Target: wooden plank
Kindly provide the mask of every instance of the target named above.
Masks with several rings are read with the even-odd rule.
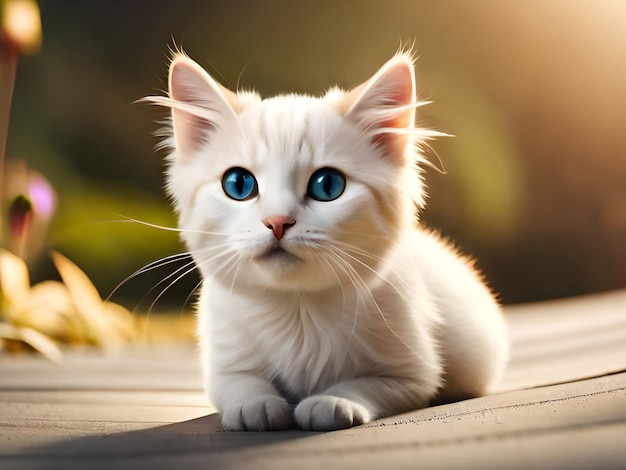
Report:
[[[192,343],[166,343],[158,345],[134,345],[104,354],[100,351],[91,349],[67,350],[64,355],[64,364],[57,366],[34,355],[14,356],[0,355],[0,390],[169,390],[202,391],[200,362],[196,346]]]
[[[626,457],[626,373],[607,374],[626,369],[626,292],[507,308],[513,346],[510,366],[497,395],[424,409],[336,433],[307,433],[295,430],[277,433],[222,433],[218,415],[209,407],[202,392],[199,362],[194,344],[168,344],[127,348],[105,356],[90,351],[68,352],[65,365],[58,368],[35,356],[0,357],[0,469],[60,468],[66,469],[129,468],[169,469],[174,467],[197,468],[347,468],[414,467],[419,463],[429,468],[609,468],[622,468]]]
[[[511,340],[511,358],[497,391],[513,390],[566,382],[618,372],[626,370],[626,290],[612,292],[576,298],[507,307],[505,313],[508,321]]]
[[[578,382],[485,397],[426,409],[379,421],[366,426],[332,433],[307,433],[296,431],[276,433],[219,433],[219,418],[214,415],[173,424],[145,423],[132,430],[127,421],[119,420],[119,428],[110,428],[97,421],[88,430],[76,421],[48,421],[47,425],[59,426],[63,431],[58,441],[30,446],[27,450],[5,449],[0,453],[0,468],[23,468],[25,464],[47,468],[135,468],[170,468],[183,465],[188,468],[293,468],[347,468],[357,466],[370,468],[410,466],[420,460],[429,463],[427,468],[453,468],[461,465],[465,468],[529,468],[530,464],[551,463],[550,468],[587,468],[580,463],[594,463],[595,468],[618,468],[626,459],[624,443],[626,426],[626,373]]]

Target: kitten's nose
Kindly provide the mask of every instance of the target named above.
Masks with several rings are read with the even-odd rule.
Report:
[[[296,224],[296,220],[291,217],[279,215],[275,215],[273,216],[269,216],[263,219],[262,218],[262,223],[268,228],[272,230],[277,240],[281,240],[283,238],[285,230]]]

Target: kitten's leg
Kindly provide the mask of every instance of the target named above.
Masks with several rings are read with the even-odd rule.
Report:
[[[232,431],[257,431],[280,430],[293,428],[293,409],[272,384],[262,378],[248,374],[226,374],[214,378],[211,389],[213,400],[222,413],[222,425],[225,430]]]
[[[339,383],[330,387],[321,394],[311,396],[305,399],[296,407],[295,418],[297,425],[303,430],[326,431],[346,428],[366,423],[375,419],[427,406],[431,397],[435,395],[439,384],[435,382],[426,384],[406,379],[370,376]]]
[[[469,310],[462,312],[464,321],[453,321],[446,324],[441,333],[439,343],[445,358],[445,372],[443,376],[445,385],[438,395],[436,403],[445,403],[487,394],[490,388],[500,377],[505,367],[508,356],[508,334],[506,324],[497,306],[487,304],[483,304],[479,315],[474,311]]]

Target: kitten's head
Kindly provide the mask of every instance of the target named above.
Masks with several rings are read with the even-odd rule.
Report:
[[[422,161],[418,150],[421,143],[433,134],[413,127],[416,102],[413,66],[410,56],[401,53],[393,57],[371,78],[351,91],[332,90],[320,98],[292,94],[262,99],[255,93],[229,91],[214,80],[197,64],[183,54],[175,54],[170,67],[168,97],[149,97],[148,101],[172,108],[171,122],[165,144],[169,149],[168,190],[175,203],[182,235],[204,277],[212,277],[235,289],[257,287],[266,289],[318,291],[334,287],[358,286],[380,268],[386,254],[402,232],[414,225],[416,206],[423,205],[424,195],[418,164]]]

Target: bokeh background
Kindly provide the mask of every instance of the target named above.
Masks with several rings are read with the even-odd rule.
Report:
[[[162,189],[163,155],[154,152],[157,113],[133,101],[165,90],[169,47],[176,43],[226,86],[257,89],[265,96],[287,91],[317,94],[335,84],[348,89],[366,79],[403,44],[415,45],[420,98],[435,101],[419,111],[421,124],[456,136],[435,141],[430,159],[437,165],[436,151],[447,173],[427,170],[430,199],[423,219],[477,257],[490,282],[505,303],[535,301],[626,287],[626,2],[622,0],[426,0],[210,1],[40,0],[44,43],[37,54],[20,59],[13,104],[7,156],[18,158],[47,177],[57,193],[57,209],[46,237],[46,246],[56,248],[81,266],[105,296],[135,270],[155,260],[184,250],[174,233],[123,221],[127,217],[170,227],[176,224]],[[163,289],[187,270],[183,264],[170,264],[127,281],[112,299],[132,308],[148,307]],[[158,299],[153,309],[180,308],[199,279],[192,273]],[[35,280],[55,276],[45,254],[30,261]],[[174,272],[163,284],[157,282]]]

